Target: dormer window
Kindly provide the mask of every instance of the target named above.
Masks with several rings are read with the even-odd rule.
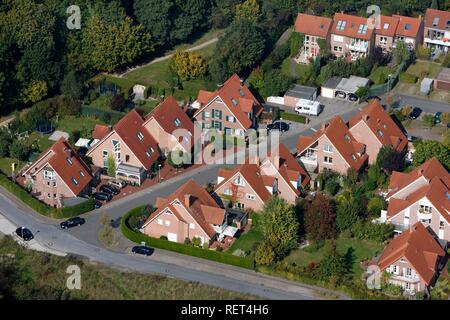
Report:
[[[358,34],[366,34],[368,27],[368,26],[364,24],[360,24],[358,31]]]
[[[145,138],[144,137],[143,133],[139,131],[137,134],[137,137],[139,141],[141,141]]]
[[[181,122],[177,117],[174,121],[176,127],[179,127],[181,124]]]
[[[437,18],[434,18],[433,22],[433,26],[436,27],[439,23],[439,17],[435,17]]]

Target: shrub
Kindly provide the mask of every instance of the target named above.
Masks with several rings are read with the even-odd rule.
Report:
[[[163,235],[161,235],[159,239],[162,240],[168,240],[167,236]]]
[[[255,253],[255,261],[257,264],[264,265],[269,265],[273,263],[276,257],[276,254],[272,247],[267,241],[264,241],[259,244]]]
[[[386,202],[383,198],[379,197],[374,197],[370,199],[367,206],[367,210],[370,216],[377,216],[380,214],[381,210],[385,210],[386,208]]]
[[[184,244],[189,245],[192,243],[190,239],[191,238],[186,237],[184,241]],[[130,219],[132,218],[131,216]]]
[[[327,193],[332,196],[336,195],[340,188],[340,186],[338,182],[334,179],[332,179],[330,180],[325,182],[325,189],[326,193]]]
[[[399,77],[399,81],[403,83],[415,84],[416,83],[418,78],[415,76],[405,72],[401,72]]]

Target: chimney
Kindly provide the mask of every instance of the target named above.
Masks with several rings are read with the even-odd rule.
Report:
[[[422,170],[421,168],[418,172],[418,175],[421,176],[424,172],[423,168]]]
[[[366,113],[365,115],[364,113],[363,118],[365,121],[368,121],[369,117]]]
[[[185,194],[184,197],[185,206],[188,208],[191,206],[191,195],[189,194]]]

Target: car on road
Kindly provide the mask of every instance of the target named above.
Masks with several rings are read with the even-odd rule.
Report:
[[[116,179],[108,181],[108,185],[114,187],[118,189],[123,189],[127,184],[126,182],[118,179]]]
[[[107,202],[111,200],[112,199],[112,195],[107,193],[101,192],[96,192],[92,194],[92,198],[99,201],[105,201]]]
[[[154,253],[154,249],[146,246],[142,246],[143,245],[139,246],[134,246],[131,251],[133,252],[131,253],[138,254],[148,256],[149,256]]]
[[[279,121],[275,121],[274,123],[267,125],[267,130],[269,131],[273,130],[277,130],[283,132],[285,132],[289,130],[289,124],[285,123],[287,122]]]
[[[99,187],[100,192],[101,192],[110,194],[114,196],[119,194],[120,192],[120,190],[112,186],[108,185],[103,185]]]
[[[25,241],[29,241],[33,239],[34,237],[33,233],[27,228],[25,227],[18,227],[15,232],[17,236],[18,236]]]
[[[419,108],[418,107],[414,107],[410,114],[408,116],[409,119],[417,119],[420,115],[422,112],[423,111]]]
[[[85,223],[85,219],[80,217],[74,217],[60,223],[60,227],[63,229],[68,229],[74,227],[83,225]]]
[[[441,118],[442,112],[436,112],[434,115],[434,123],[437,124],[441,123]]]
[[[98,209],[102,207],[102,203],[100,201],[96,200],[94,200],[94,209]]]

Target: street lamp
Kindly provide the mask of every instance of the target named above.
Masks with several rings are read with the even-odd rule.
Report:
[[[159,183],[161,180],[160,176],[160,172],[161,164],[158,164],[158,179]]]
[[[391,89],[391,82],[392,74],[388,74],[388,93]]]

